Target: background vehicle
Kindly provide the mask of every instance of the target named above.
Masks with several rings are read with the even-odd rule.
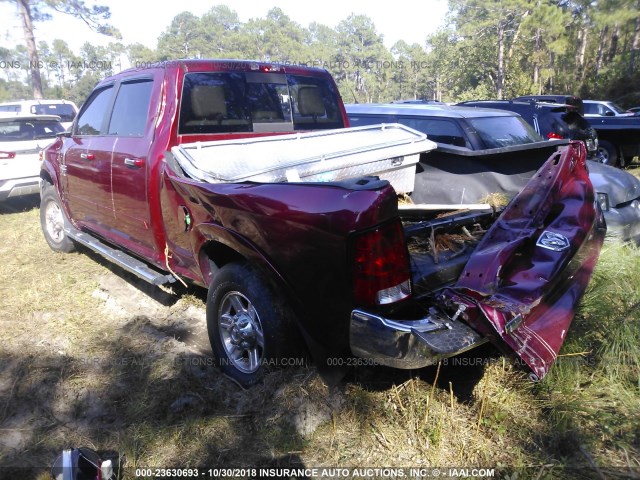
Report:
[[[438,144],[438,149],[422,159],[419,167],[432,174],[419,173],[416,182],[417,189],[411,196],[421,202],[425,195],[439,192],[450,202],[475,202],[489,194],[497,192],[517,192],[539,166],[539,156],[531,156],[531,149],[520,152],[505,152],[494,149],[507,141],[512,145],[523,145],[532,144],[546,153],[548,148],[555,149],[555,142],[543,143],[543,138],[534,131],[520,132],[512,126],[517,124],[516,119],[523,121],[517,114],[511,112],[511,108],[533,110],[530,102],[485,102],[465,102],[464,105],[501,105],[509,108],[502,114],[511,116],[509,121],[503,119],[498,126],[494,121],[499,110],[464,106],[450,107],[383,104],[375,105],[346,105],[346,110],[352,125],[366,125],[378,123],[401,123],[421,131]],[[629,173],[594,161],[589,161],[589,176],[605,216],[609,233],[625,241],[640,242],[640,180]],[[544,106],[533,111],[545,111],[551,114],[549,122],[538,122],[538,126],[550,125],[554,128],[567,128],[558,125],[567,107]],[[467,174],[475,178],[473,186],[461,183],[453,177],[449,180],[440,173],[432,173],[434,169]],[[476,132],[483,132],[483,142],[478,141]],[[495,172],[491,176],[485,169]]]
[[[631,112],[626,112],[611,102],[605,102],[590,100],[582,100],[578,97],[566,95],[529,95],[515,98],[514,100],[535,100],[547,102],[560,103],[576,106],[587,121],[596,131],[598,138],[598,154],[602,162],[608,165],[622,167],[628,165],[632,159],[640,154],[640,119]]]
[[[25,114],[48,115],[54,115],[58,116],[63,127],[66,129],[70,127],[78,111],[77,106],[73,102],[65,100],[21,100],[10,102],[0,103],[0,112],[11,112]]]
[[[624,109],[613,102],[609,101],[593,100],[583,100],[585,117],[608,116],[613,116],[617,117],[620,116],[624,117],[629,116],[633,116],[633,112]]]
[[[345,108],[353,126],[387,123],[400,123],[427,134],[428,138],[437,143],[438,148],[429,155],[421,157],[416,177],[416,187],[411,197],[415,203],[438,201],[453,204],[477,203],[491,193],[506,192],[513,195],[520,191],[541,164],[543,158],[547,158],[556,151],[557,143],[544,141],[528,123],[515,113],[505,111],[454,106],[378,104],[346,104]]]
[[[242,385],[252,384],[304,339],[321,367],[331,358],[354,355],[399,368],[420,368],[492,340],[509,355],[520,356],[537,379],[545,375],[555,359],[577,302],[588,283],[604,237],[604,227],[585,168],[584,149],[575,143],[545,162],[538,149],[535,154],[542,173],[527,183],[521,201],[505,207],[458,212],[460,205],[399,208],[397,185],[407,192],[414,190],[415,166],[420,154],[436,146],[421,133],[403,126],[344,128],[349,123],[334,81],[325,70],[228,60],[183,60],[122,72],[99,83],[83,106],[71,130],[45,151],[42,172],[41,226],[50,248],[66,253],[79,242],[150,283],[159,284],[182,278],[208,289],[207,320],[210,344],[220,367]],[[407,241],[419,246],[442,234],[459,236],[473,231],[458,248],[433,251],[409,249]],[[519,136],[535,131],[517,116],[498,111],[489,127],[508,122]],[[497,140],[478,126],[474,141],[505,147],[515,142],[507,135]],[[513,298],[508,308],[501,308],[494,300],[502,294]],[[514,251],[511,234],[523,240],[522,250]],[[521,212],[524,205],[536,215]]]
[[[581,140],[585,142],[589,160],[603,161],[603,157],[599,156],[598,143],[598,138],[595,130],[590,125],[578,112],[578,107],[574,106],[555,103],[549,103],[533,100],[484,100],[461,102],[457,105],[472,107],[490,108],[510,111],[518,114],[531,125],[543,138],[551,140],[564,139]]]
[[[26,115],[4,114],[0,113],[0,201],[13,197],[39,193],[40,151],[54,141],[56,134],[65,131],[57,116]]]
[[[613,166],[624,167],[630,164],[633,158],[640,155],[640,116],[630,115],[632,116],[597,116],[585,117],[598,134],[599,152],[605,164]]]
[[[444,105],[445,103],[444,102],[433,99],[407,99],[403,100],[396,100],[391,103],[398,104],[439,104]]]
[[[512,100],[517,101],[531,101],[569,105],[577,108],[578,113],[584,116],[584,111],[583,100],[579,97],[571,95],[550,95],[527,95],[516,97]]]

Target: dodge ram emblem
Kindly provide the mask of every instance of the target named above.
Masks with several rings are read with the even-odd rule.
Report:
[[[563,235],[554,232],[548,231],[544,231],[538,240],[536,245],[541,247],[547,249],[555,251],[561,251],[569,248],[570,244],[568,238]]]

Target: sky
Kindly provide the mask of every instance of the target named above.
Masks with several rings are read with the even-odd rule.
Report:
[[[442,25],[447,8],[447,0],[424,0],[420,2],[397,0],[390,2],[373,2],[369,0],[321,0],[317,2],[302,0],[237,0],[233,2],[160,2],[156,0],[98,0],[97,4],[109,6],[111,13],[110,23],[121,31],[123,44],[141,43],[155,49],[158,36],[165,30],[176,15],[187,9],[199,17],[216,4],[225,4],[238,13],[241,21],[245,22],[251,18],[263,18],[271,8],[277,6],[294,21],[305,27],[314,21],[333,27],[353,13],[366,15],[373,20],[378,33],[383,34],[385,45],[389,48],[398,40],[424,45],[426,37]],[[81,21],[62,14],[56,14],[51,21],[36,23],[36,42],[43,40],[50,42],[57,38],[64,40],[77,55],[84,41],[97,45],[105,45],[114,39],[94,33]],[[0,9],[0,46],[11,49],[18,43],[24,44],[21,24],[16,14],[15,2],[1,1]],[[94,0],[86,0],[87,5],[94,5]]]

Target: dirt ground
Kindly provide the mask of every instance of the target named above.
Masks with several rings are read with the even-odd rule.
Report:
[[[269,373],[263,383],[244,391],[213,366],[205,325],[205,290],[175,286],[170,291],[149,286],[85,250],[61,255],[50,250],[40,233],[38,201],[33,199],[0,203],[0,326],[4,337],[0,349],[0,479],[48,479],[51,465],[64,448],[87,447],[124,462],[124,478],[141,478],[135,468],[359,467],[497,467],[512,478],[601,478],[593,465],[604,461],[623,472],[633,463],[622,448],[592,446],[587,442],[589,425],[574,425],[559,434],[540,395],[523,372],[513,367],[489,348],[475,352],[459,363],[409,372],[367,366],[337,373],[333,378],[321,377],[308,362]],[[513,468],[524,468],[527,473],[514,477]],[[567,467],[578,468],[579,477],[567,472]]]
[[[83,446],[124,456],[129,474],[138,466],[237,466],[299,463],[299,448],[320,424],[330,422],[332,409],[338,408],[344,400],[340,391],[331,392],[310,366],[304,365],[269,374],[264,383],[246,392],[214,368],[206,330],[205,290],[174,285],[168,289],[154,288],[85,249],[66,255],[50,251],[40,233],[37,198],[13,200],[0,206],[1,297],[5,300],[0,316],[5,339],[0,349],[0,478],[49,478],[46,473],[63,448]]]

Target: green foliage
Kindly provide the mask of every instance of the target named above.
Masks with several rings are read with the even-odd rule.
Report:
[[[111,14],[108,6],[97,5],[87,6],[84,0],[28,0],[32,5],[32,9],[37,8],[40,12],[47,7],[57,12],[67,14],[79,19],[86,23],[90,28],[97,32],[120,39],[121,35],[118,29],[104,22],[110,18]]]
[[[23,83],[18,81],[8,81],[0,78],[0,102],[2,102],[19,99],[26,99],[31,96],[31,92],[30,88]]]
[[[165,32],[161,34],[158,40],[158,49],[163,59],[176,58],[197,58],[201,56],[202,49],[205,48],[203,35],[201,29],[201,20],[190,12],[185,11],[177,15],[172,21],[169,27]]]
[[[371,19],[365,15],[351,14],[334,28],[314,22],[307,26],[298,25],[280,8],[272,8],[264,18],[254,18],[242,23],[236,11],[225,5],[216,5],[199,17],[187,11],[177,14],[158,39],[155,50],[140,44],[126,45],[112,43],[106,48],[83,46],[82,52],[72,52],[63,40],[40,41],[37,47],[41,62],[46,96],[61,95],[71,98],[85,92],[86,86],[120,69],[120,58],[126,58],[131,66],[178,58],[240,58],[324,67],[334,76],[346,102],[382,102],[400,99],[434,99],[452,101],[516,96],[531,93],[564,93],[617,100],[625,106],[640,105],[640,0],[449,0],[448,22],[421,45],[399,41],[389,49]],[[84,3],[59,0],[30,0],[32,15],[35,21],[51,19],[51,12],[61,11],[82,19],[95,29],[110,17],[107,7],[87,7]],[[24,94],[19,87],[8,87],[15,82],[28,82],[29,53],[19,45],[12,49],[0,48],[0,59],[16,60],[22,67],[2,70],[4,84],[0,84],[0,99]],[[104,62],[108,68],[88,69],[86,63]]]
[[[555,434],[558,445],[570,438],[576,443],[597,444],[601,447],[615,445],[625,448],[637,447],[637,433],[640,429],[640,418],[637,414],[640,404],[640,293],[637,288],[640,277],[640,257],[638,248],[611,241],[605,244],[587,292],[581,302],[579,313],[573,323],[560,356],[548,375],[539,387],[539,394],[544,398],[550,420],[556,427]]]
[[[351,95],[359,103],[380,102],[386,95],[393,62],[393,58],[384,46],[382,35],[378,34],[372,20],[366,16],[352,14],[345,20],[339,23],[336,29],[337,33],[337,50],[336,54],[337,66],[334,71],[338,85],[343,94]]]

